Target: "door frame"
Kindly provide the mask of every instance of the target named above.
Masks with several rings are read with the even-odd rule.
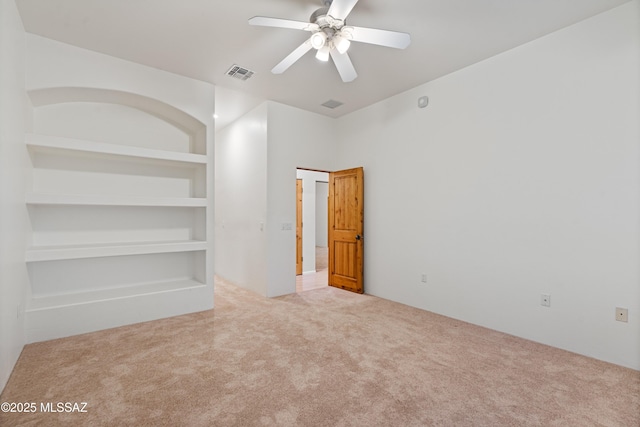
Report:
[[[343,170],[330,171],[324,170],[307,168],[301,167],[297,167],[295,171],[300,170],[314,172],[318,172],[325,173],[329,175],[329,182],[331,182],[331,176],[333,173],[342,172],[358,169],[365,170],[362,167]],[[361,267],[360,278],[360,289],[355,292],[364,293],[363,283],[363,279],[364,271],[362,266],[364,261],[363,257],[363,252],[364,240],[358,243],[362,244],[361,245],[359,253],[360,253],[360,263]],[[331,242],[330,234],[332,234],[328,228],[327,233],[329,234],[328,239],[328,245],[329,259],[332,260],[332,250],[330,246]],[[328,203],[328,220],[331,216],[331,205],[332,204]],[[364,236],[363,221],[362,222],[362,228],[359,233]],[[364,198],[363,190],[361,188],[362,192],[358,197]],[[331,277],[331,265],[329,265],[329,275]],[[327,285],[330,285],[330,279],[332,278],[328,277],[328,281]],[[329,189],[329,194],[331,194],[331,189]],[[330,222],[327,227],[330,228]],[[361,217],[362,218],[363,213],[362,211]],[[363,212],[364,208],[362,207]]]
[[[320,173],[326,175],[326,179],[319,180],[317,178],[315,182],[323,182],[328,183],[331,172],[326,170],[305,168],[298,167],[295,171],[314,172]],[[309,248],[305,248],[304,247],[304,240],[305,232],[307,237],[306,244],[310,244],[311,240],[308,240],[310,233],[309,229],[310,225],[303,221],[302,228],[303,244],[303,251],[304,255],[311,256],[312,254],[309,253]],[[309,206],[304,203],[304,201],[308,195],[310,190],[304,188],[304,181],[308,181],[308,179],[303,180],[303,184],[302,193],[303,191],[302,216],[307,215],[305,212],[305,206],[308,210]],[[304,266],[305,263],[303,262],[302,274],[309,274],[313,271],[309,268],[305,269]],[[297,224],[297,206],[296,209],[296,217],[295,221]],[[296,175],[296,181],[298,180],[297,173]],[[315,250],[312,256],[315,257]],[[304,254],[305,249],[308,251]],[[298,275],[296,270],[296,272],[296,278]],[[317,271],[317,264],[315,269]],[[315,227],[313,227],[315,233]],[[304,259],[307,260],[306,256]],[[307,262],[307,267],[309,267],[308,264]],[[327,222],[328,224],[328,217]]]

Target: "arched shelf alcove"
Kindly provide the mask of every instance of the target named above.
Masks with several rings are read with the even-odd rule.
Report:
[[[164,124],[164,130],[173,133],[168,127],[172,127],[184,134],[188,141],[188,147],[178,150],[200,154],[206,154],[206,127],[204,123],[193,116],[173,106],[156,99],[133,93],[109,89],[74,87],[55,87],[30,90],[28,94],[35,112],[50,110],[54,108],[70,110],[87,118],[92,118],[91,114],[97,110],[96,106],[103,107],[101,112],[104,113],[107,106],[111,108],[108,112],[112,113],[120,108],[120,119],[125,118],[133,113],[139,118],[148,115],[158,120],[153,125],[161,128]],[[128,121],[126,125],[135,125],[135,122]]]
[[[57,87],[27,91],[32,107],[32,132],[25,135],[31,163],[31,188],[26,197],[31,226],[30,245],[25,256],[31,284],[26,313],[28,342],[45,340],[213,308],[212,240],[207,237],[212,206],[208,183],[212,178],[211,149],[205,123],[175,106],[138,94],[108,89],[73,87]]]

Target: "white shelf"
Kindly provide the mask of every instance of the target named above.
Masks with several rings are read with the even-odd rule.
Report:
[[[121,145],[84,140],[53,136],[34,134],[26,134],[25,141],[28,147],[32,150],[68,150],[80,153],[134,157],[138,158],[176,162],[191,164],[207,164],[207,155],[167,151]]]
[[[30,301],[26,311],[31,312],[95,303],[106,301],[111,301],[130,298],[140,296],[145,296],[162,293],[204,288],[207,285],[192,279],[187,280],[152,283],[117,288],[98,290],[87,292],[68,294],[61,294],[49,296],[33,297]]]
[[[25,200],[28,205],[82,205],[105,206],[138,206],[161,207],[207,207],[207,199],[203,198],[177,198],[136,196],[86,195],[56,194],[32,193],[27,193]]]
[[[27,250],[25,258],[26,262],[34,262],[64,260],[101,257],[150,254],[184,252],[207,250],[207,242],[203,241],[192,240],[190,241],[148,242],[134,242],[103,244],[81,245],[49,246],[33,247]]]

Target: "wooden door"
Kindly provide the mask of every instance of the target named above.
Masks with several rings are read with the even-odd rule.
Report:
[[[363,278],[363,255],[364,237],[363,233],[364,195],[363,167],[330,173],[329,186],[329,228],[329,285],[358,293],[364,293]]]
[[[303,192],[301,179],[297,179],[296,182],[296,275],[301,275],[303,270],[303,260],[302,235],[302,196]]]

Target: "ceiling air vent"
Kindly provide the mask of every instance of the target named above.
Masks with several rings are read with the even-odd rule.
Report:
[[[342,102],[330,99],[321,105],[327,108],[334,109],[344,104]]]
[[[226,75],[233,77],[240,80],[245,81],[252,77],[254,74],[254,72],[245,68],[241,67],[237,65],[233,65],[226,73]]]

